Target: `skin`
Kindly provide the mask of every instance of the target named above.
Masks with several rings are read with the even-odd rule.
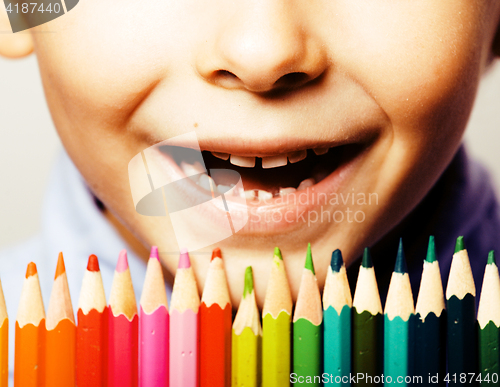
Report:
[[[312,243],[318,279],[322,287],[332,248],[340,248],[348,265],[361,253],[363,246],[372,245],[401,221],[424,197],[451,161],[460,144],[481,76],[499,51],[500,3],[496,0],[423,0],[418,2],[377,0],[302,1],[288,2],[278,0],[247,2],[220,0],[215,2],[181,1],[140,3],[128,0],[118,3],[84,0],[68,14],[27,33],[0,35],[0,53],[11,58],[29,54],[34,46],[52,117],[64,146],[96,195],[104,202],[109,219],[146,259],[148,247],[162,241],[165,252],[178,250],[174,237],[162,233],[162,219],[139,216],[132,203],[126,165],[137,153],[162,140],[194,130],[202,141],[210,141],[213,150],[225,151],[233,139],[239,154],[259,155],[276,154],[319,139],[333,143],[362,141],[368,144],[337,192],[378,193],[378,205],[349,206],[352,211],[361,210],[366,214],[365,222],[317,223],[307,227],[291,227],[287,233],[258,233],[250,228],[218,244],[224,253],[231,295],[236,306],[241,296],[245,266],[253,265],[258,303],[263,303],[274,245],[282,247],[294,299],[297,295],[307,242]],[[201,289],[209,260],[211,245],[191,257]],[[162,254],[162,260],[168,272],[175,273],[178,254]],[[325,207],[330,211],[347,211],[343,203]],[[291,73],[303,73],[300,78],[286,77]],[[0,23],[5,24],[5,15],[0,12]]]

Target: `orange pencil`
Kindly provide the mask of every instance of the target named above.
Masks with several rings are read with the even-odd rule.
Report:
[[[76,330],[73,310],[71,302],[66,272],[62,253],[59,254],[55,277],[47,314],[46,327],[46,385],[52,387],[67,387],[75,385],[75,338]]]
[[[0,281],[0,387],[8,387],[8,339],[9,337],[8,332],[9,324],[5,301],[3,292],[2,287]]]
[[[79,301],[79,308],[77,313],[78,323],[76,334],[76,383],[78,387],[97,387],[106,385],[107,377],[107,351],[108,311],[106,305],[105,294],[101,275],[98,260],[95,255],[90,255],[88,262],[87,269],[84,275]]]
[[[14,374],[14,386],[28,387],[43,386],[45,382],[45,313],[36,265],[32,261],[28,266],[19,304],[15,332],[15,351]]]
[[[210,387],[214,386],[227,387],[231,385],[231,350],[232,314],[231,305],[225,272],[220,249],[216,248],[213,252],[204,288],[200,309],[200,387]]]

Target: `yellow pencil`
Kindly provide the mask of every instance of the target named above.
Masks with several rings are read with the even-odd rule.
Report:
[[[8,328],[9,323],[8,318],[4,296],[1,283],[0,281],[0,387],[8,386]]]
[[[262,331],[260,322],[259,313],[256,302],[253,283],[253,274],[251,266],[246,268],[245,275],[245,282],[243,296],[236,316],[233,324],[232,343],[232,387],[256,387],[260,385],[260,375],[259,359]]]

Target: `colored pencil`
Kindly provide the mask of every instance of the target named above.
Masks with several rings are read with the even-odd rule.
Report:
[[[8,387],[8,378],[9,374],[8,365],[8,345],[9,337],[8,333],[9,323],[3,290],[0,281],[0,386]]]
[[[494,253],[492,250],[489,254],[484,276],[478,311],[478,339],[479,349],[478,353],[479,371],[481,374],[481,385],[494,385],[494,379],[497,383],[500,375],[500,284],[499,271],[495,261]]]
[[[290,376],[291,344],[291,318],[293,303],[290,289],[280,248],[275,247],[269,282],[267,287],[263,310],[262,364],[262,387],[277,387],[289,384]]]
[[[451,379],[449,385],[469,385],[469,378],[464,384],[460,379],[460,374],[476,373],[476,333],[475,296],[475,288],[474,281],[467,251],[464,245],[463,237],[459,237],[457,240],[450,271],[446,293],[448,317],[447,316],[448,370]]]
[[[46,386],[55,387],[59,386],[64,387],[75,385],[75,343],[76,329],[74,315],[69,290],[66,272],[62,253],[59,253],[58,261],[46,319]]]
[[[26,275],[23,286],[16,320],[15,343],[14,382],[14,386],[32,387],[43,386],[45,382],[45,314],[43,302],[36,265],[32,262],[27,265]]]
[[[167,387],[169,383],[169,318],[167,297],[161,263],[160,263],[157,246],[151,248],[150,258],[148,262],[146,276],[140,302],[140,350],[139,385],[143,387],[153,386],[160,387]]]
[[[313,386],[318,386],[321,384],[322,364],[322,321],[323,315],[320,292],[318,286],[313,263],[310,244],[308,244],[306,259],[299,289],[295,311],[293,318],[293,372],[299,381],[303,377],[306,382]]]
[[[216,247],[213,251],[203,292],[200,309],[200,387],[224,386],[229,387],[231,383],[231,340],[232,318],[232,309],[224,266],[220,249]]]
[[[355,374],[362,374],[367,376],[364,380],[359,380],[358,384],[363,385],[371,385],[369,378],[381,375],[383,370],[383,323],[382,308],[372,260],[369,249],[365,248],[356,286],[353,303],[353,309],[352,360],[352,372]]]
[[[245,278],[243,296],[241,301],[233,324],[232,337],[232,387],[255,387],[260,386],[260,352],[262,332],[259,313],[256,302],[253,281],[253,274],[252,267],[247,267],[245,273]]]
[[[174,283],[171,301],[170,324],[170,386],[196,387],[199,382],[198,374],[199,354],[199,312],[200,300],[195,277],[187,250],[183,249],[180,256],[179,263]]]
[[[105,296],[104,288],[97,257],[94,255],[90,255],[82,283],[77,314],[78,323],[76,333],[76,383],[78,387],[97,387],[106,385],[107,377],[108,313]]]
[[[129,267],[126,250],[121,250],[115,271],[109,301],[109,320],[108,343],[108,387],[133,387],[138,385],[138,317],[136,301]]]
[[[419,384],[426,386],[445,386],[444,380],[446,369],[446,315],[444,295],[439,265],[437,260],[434,239],[432,235],[429,240],[427,255],[423,265],[423,270],[416,308],[415,349],[415,376],[421,376],[422,380]],[[429,375],[433,376],[433,380],[429,380]]]
[[[395,382],[402,380],[399,384],[404,386],[411,384],[411,378],[413,374],[414,337],[413,336],[414,314],[414,305],[410,281],[403,249],[402,239],[400,239],[397,257],[388,292],[385,309],[384,332],[384,374],[385,378],[388,383]]]
[[[332,253],[331,262],[327,274],[323,295],[324,323],[324,372],[328,375],[329,379],[337,384],[346,386],[350,386],[351,358],[351,318],[352,298],[346,270],[342,256],[341,251],[337,249]]]

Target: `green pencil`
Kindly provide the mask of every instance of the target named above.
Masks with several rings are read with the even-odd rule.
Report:
[[[481,385],[498,385],[500,373],[500,336],[500,284],[499,271],[495,261],[494,253],[492,250],[489,254],[484,276],[478,311],[478,339],[479,349],[478,354],[479,370],[481,374]]]
[[[290,377],[291,343],[291,326],[292,298],[283,260],[280,249],[277,246],[274,251],[274,255],[271,270],[270,280],[267,287],[263,310],[263,328],[262,351],[262,387],[277,387],[289,385]]]
[[[232,341],[232,387],[256,387],[260,385],[260,369],[259,365],[261,337],[262,333],[259,312],[257,307],[253,283],[253,276],[252,267],[247,267],[245,273],[245,280],[243,297],[241,301],[233,324]]]
[[[315,274],[311,251],[310,243],[308,246],[307,255],[300,286],[293,321],[293,371],[291,379],[292,383],[302,386],[305,382],[308,386],[320,386],[322,381],[321,375],[322,371],[321,349],[322,341],[322,311],[321,298]]]
[[[350,386],[351,358],[351,318],[352,298],[347,277],[346,270],[342,256],[341,251],[337,249],[332,254],[331,263],[328,269],[323,295],[324,322],[323,326],[324,348],[324,372],[328,377],[330,382],[339,385]]]
[[[398,385],[405,386],[411,384],[413,372],[413,327],[414,311],[412,291],[403,250],[402,239],[400,239],[396,263],[392,276],[388,292],[385,310],[384,331],[384,374],[387,384],[398,382]]]
[[[365,380],[358,380],[358,385],[364,386],[373,384],[373,378],[381,375],[383,371],[383,323],[382,308],[377,284],[371,256],[368,248],[365,248],[361,267],[360,268],[353,303],[354,312],[353,310],[352,361],[352,373],[366,375]]]
[[[447,316],[448,358],[448,372],[450,376],[449,386],[470,385],[468,378],[463,379],[459,378],[461,374],[472,374],[476,372],[476,335],[473,333],[476,332],[475,297],[476,292],[468,255],[464,245],[463,237],[459,237],[457,240],[450,271],[446,293],[448,318]]]
[[[420,384],[424,386],[445,386],[444,380],[446,369],[446,315],[444,295],[439,265],[436,256],[434,237],[430,236],[427,255],[423,265],[423,270],[416,308],[415,351],[415,375],[423,377]],[[430,374],[433,379],[428,379]]]

